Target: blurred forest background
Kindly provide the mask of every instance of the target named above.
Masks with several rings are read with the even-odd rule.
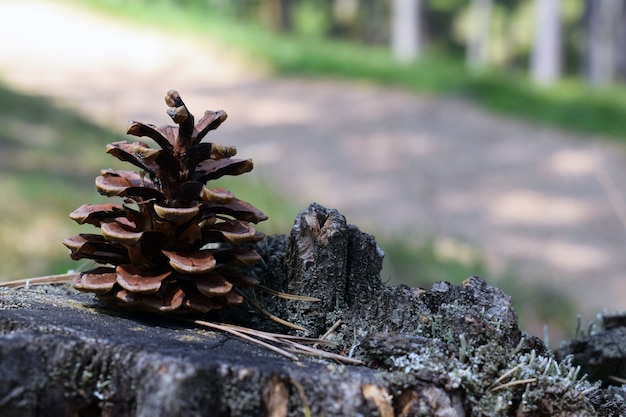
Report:
[[[459,97],[486,108],[534,123],[605,137],[620,143],[626,136],[626,0],[155,0],[63,0],[65,4],[85,6],[140,24],[213,38],[246,60],[279,75],[322,76],[366,81],[431,95]],[[103,201],[93,189],[93,178],[100,168],[112,166],[111,158],[102,149],[105,143],[127,137],[91,121],[44,96],[24,93],[3,82],[0,86],[1,122],[4,131],[0,136],[0,194],[11,197],[11,203],[2,207],[0,243],[0,279],[60,273],[76,266],[58,242],[69,235],[86,231],[67,220],[67,214],[83,203]],[[386,271],[383,275],[399,282],[423,286],[440,279],[459,282],[471,273],[494,277],[481,259],[481,249],[459,245],[445,249],[436,238],[416,245],[400,237],[378,239],[386,254]],[[575,327],[576,306],[557,289],[518,282],[514,270],[503,273],[498,284],[516,296],[517,308],[528,322],[547,323],[562,329]],[[235,192],[270,214],[274,222],[268,233],[287,232],[297,209],[270,187],[242,178],[225,184]]]
[[[136,0],[123,2],[116,0],[80,0],[98,8],[127,16],[136,21],[213,35],[225,45],[248,53],[257,64],[262,61],[281,74],[327,75],[366,80],[409,88],[416,91],[458,96],[473,100],[495,111],[584,132],[626,137],[623,119],[626,109],[626,7],[624,0],[250,0]]]
[[[479,70],[491,67],[510,73],[524,73],[540,84],[551,84],[562,78],[574,77],[595,87],[600,87],[626,80],[626,7],[623,0],[352,0],[177,0],[179,7],[205,9],[205,13],[213,12],[224,13],[241,20],[254,22],[283,33],[346,41],[362,44],[389,47],[397,61],[411,63],[431,54],[440,54],[463,62],[469,70]]]

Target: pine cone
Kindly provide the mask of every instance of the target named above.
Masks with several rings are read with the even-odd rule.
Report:
[[[123,197],[124,204],[106,204],[82,205],[69,216],[80,224],[88,223],[100,228],[102,234],[82,234],[63,240],[70,250],[72,259],[89,258],[104,266],[77,275],[72,282],[76,289],[95,293],[104,300],[165,312],[206,312],[244,301],[236,288],[257,285],[256,280],[239,272],[239,267],[252,265],[261,259],[256,251],[245,247],[264,238],[249,224],[265,220],[267,216],[251,205],[234,197],[230,192],[222,188],[207,189],[206,182],[227,175],[237,175],[253,170],[253,161],[231,159],[236,153],[236,148],[200,141],[208,132],[217,128],[228,116],[222,111],[207,111],[197,125],[176,90],[166,94],[167,113],[178,126],[157,127],[137,122],[130,122],[127,134],[152,138],[162,149],[154,149],[142,142],[116,142],[108,145],[105,152],[140,168],[141,172],[104,169],[96,180],[96,188],[102,195]]]

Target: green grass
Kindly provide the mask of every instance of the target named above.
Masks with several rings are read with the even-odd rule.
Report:
[[[405,88],[424,93],[461,96],[494,111],[537,122],[587,134],[603,134],[626,140],[626,86],[618,85],[599,91],[594,90],[575,79],[565,79],[549,89],[534,86],[525,76],[491,71],[475,74],[467,72],[459,60],[432,51],[414,65],[403,65],[395,63],[386,48],[325,40],[310,34],[284,35],[267,30],[257,25],[205,10],[188,10],[166,0],[123,2],[112,0],[79,0],[102,11],[126,17],[138,23],[156,26],[168,30],[209,37],[255,63],[262,62],[278,74],[291,75],[331,76],[355,80],[361,80]]]
[[[83,202],[95,200],[97,196],[93,188],[93,180],[104,157],[104,146],[114,135],[98,126],[88,122],[73,112],[44,97],[20,94],[0,84],[0,105],[4,109],[0,115],[0,125],[4,126],[0,133],[0,194],[4,197],[0,212],[0,279],[5,279],[63,272],[74,265],[61,244],[62,239],[77,232],[78,228],[69,221],[68,214]]]

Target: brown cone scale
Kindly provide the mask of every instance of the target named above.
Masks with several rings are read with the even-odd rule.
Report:
[[[104,300],[145,309],[166,312],[206,312],[244,301],[236,288],[256,285],[256,280],[243,274],[239,269],[259,262],[260,256],[249,246],[264,237],[250,224],[266,220],[267,216],[250,204],[237,199],[228,189],[207,187],[206,182],[227,175],[240,175],[254,168],[251,160],[231,159],[237,153],[234,147],[200,141],[211,131],[217,128],[227,117],[223,111],[207,111],[197,123],[177,92],[172,90],[166,94],[167,113],[177,125],[160,127],[131,121],[127,133],[134,136],[151,138],[159,148],[151,148],[146,142],[115,142],[107,145],[106,152],[135,166],[138,170],[103,170],[96,180],[96,189],[103,195],[122,198],[124,203],[83,205],[69,215],[79,224],[90,224],[99,228],[102,234],[82,234],[63,240],[73,259],[90,259],[102,265],[75,277],[72,284],[79,290],[95,293]]]

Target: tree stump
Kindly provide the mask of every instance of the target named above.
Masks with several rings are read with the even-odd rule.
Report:
[[[335,352],[361,360],[364,365],[347,365],[304,356],[295,362],[263,348],[227,334],[204,329],[162,316],[118,309],[63,285],[0,291],[0,415],[5,416],[273,416],[518,416],[554,415],[559,416],[625,415],[624,397],[580,378],[570,356],[559,361],[539,341],[521,332],[510,296],[473,275],[458,287],[441,281],[429,289],[384,286],[379,278],[383,254],[372,236],[362,233],[336,211],[314,204],[298,215],[290,236],[270,236],[256,246],[264,261],[249,270],[268,288],[321,299],[315,303],[281,299],[259,292],[257,300],[268,312],[306,328],[309,336],[318,337],[327,332]],[[246,305],[230,307],[207,318],[269,331],[303,333],[280,326]]]

